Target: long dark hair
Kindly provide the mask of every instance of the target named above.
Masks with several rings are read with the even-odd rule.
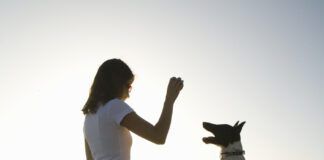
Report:
[[[134,78],[134,76],[131,70],[126,63],[119,59],[109,59],[104,62],[99,68],[93,82],[92,87],[91,85],[89,96],[82,110],[83,114],[94,113],[96,113],[99,106],[99,102],[104,104],[110,100],[121,96],[123,89],[127,84],[128,82]]]

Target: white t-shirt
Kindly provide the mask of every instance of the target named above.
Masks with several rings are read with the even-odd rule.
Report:
[[[125,116],[131,112],[133,112],[133,109],[123,101],[116,98],[99,107],[96,114],[86,114],[83,129],[84,135],[88,143],[94,160],[130,160],[130,151],[132,143],[132,138],[130,133],[128,129],[120,125],[120,123]]]

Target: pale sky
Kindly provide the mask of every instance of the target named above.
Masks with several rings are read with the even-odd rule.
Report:
[[[210,0],[182,1],[177,0],[161,1],[90,1],[54,0],[50,1],[14,0],[0,0],[0,98],[0,141],[1,159],[15,160],[26,159],[42,160],[73,159],[85,159],[82,128],[84,115],[80,111],[86,100],[91,83],[100,64],[109,58],[120,58],[128,64],[136,75],[131,96],[126,102],[140,115],[153,124],[158,120],[162,107],[168,81],[171,76],[181,76],[185,82],[185,86],[175,105],[173,119],[166,144],[161,146],[153,144],[133,134],[132,160],[163,160],[167,159],[210,160],[219,158],[219,147],[204,144],[201,139],[211,134],[202,128],[202,122],[206,121],[218,124],[233,124],[238,120],[246,122],[241,134],[246,159],[260,159],[264,160],[283,159],[303,160],[308,159],[324,159],[324,115],[324,44],[324,2],[312,0],[296,1],[214,1]]]

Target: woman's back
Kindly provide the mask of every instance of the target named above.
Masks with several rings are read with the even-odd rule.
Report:
[[[89,145],[94,160],[130,160],[130,151],[132,140],[130,133],[126,128],[120,125],[120,123],[124,116],[133,111],[126,103],[121,100],[117,99],[113,99],[108,102],[102,106],[100,106],[95,114],[88,113],[85,117],[84,125],[83,129],[85,138]]]

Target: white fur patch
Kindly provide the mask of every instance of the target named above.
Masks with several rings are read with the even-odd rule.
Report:
[[[243,151],[243,149],[242,145],[240,141],[236,141],[238,142],[235,142],[231,144],[229,144],[226,148],[224,147],[221,148],[221,153],[230,152]],[[233,155],[229,156],[225,155],[221,155],[221,160],[245,160],[244,156],[242,155]]]

